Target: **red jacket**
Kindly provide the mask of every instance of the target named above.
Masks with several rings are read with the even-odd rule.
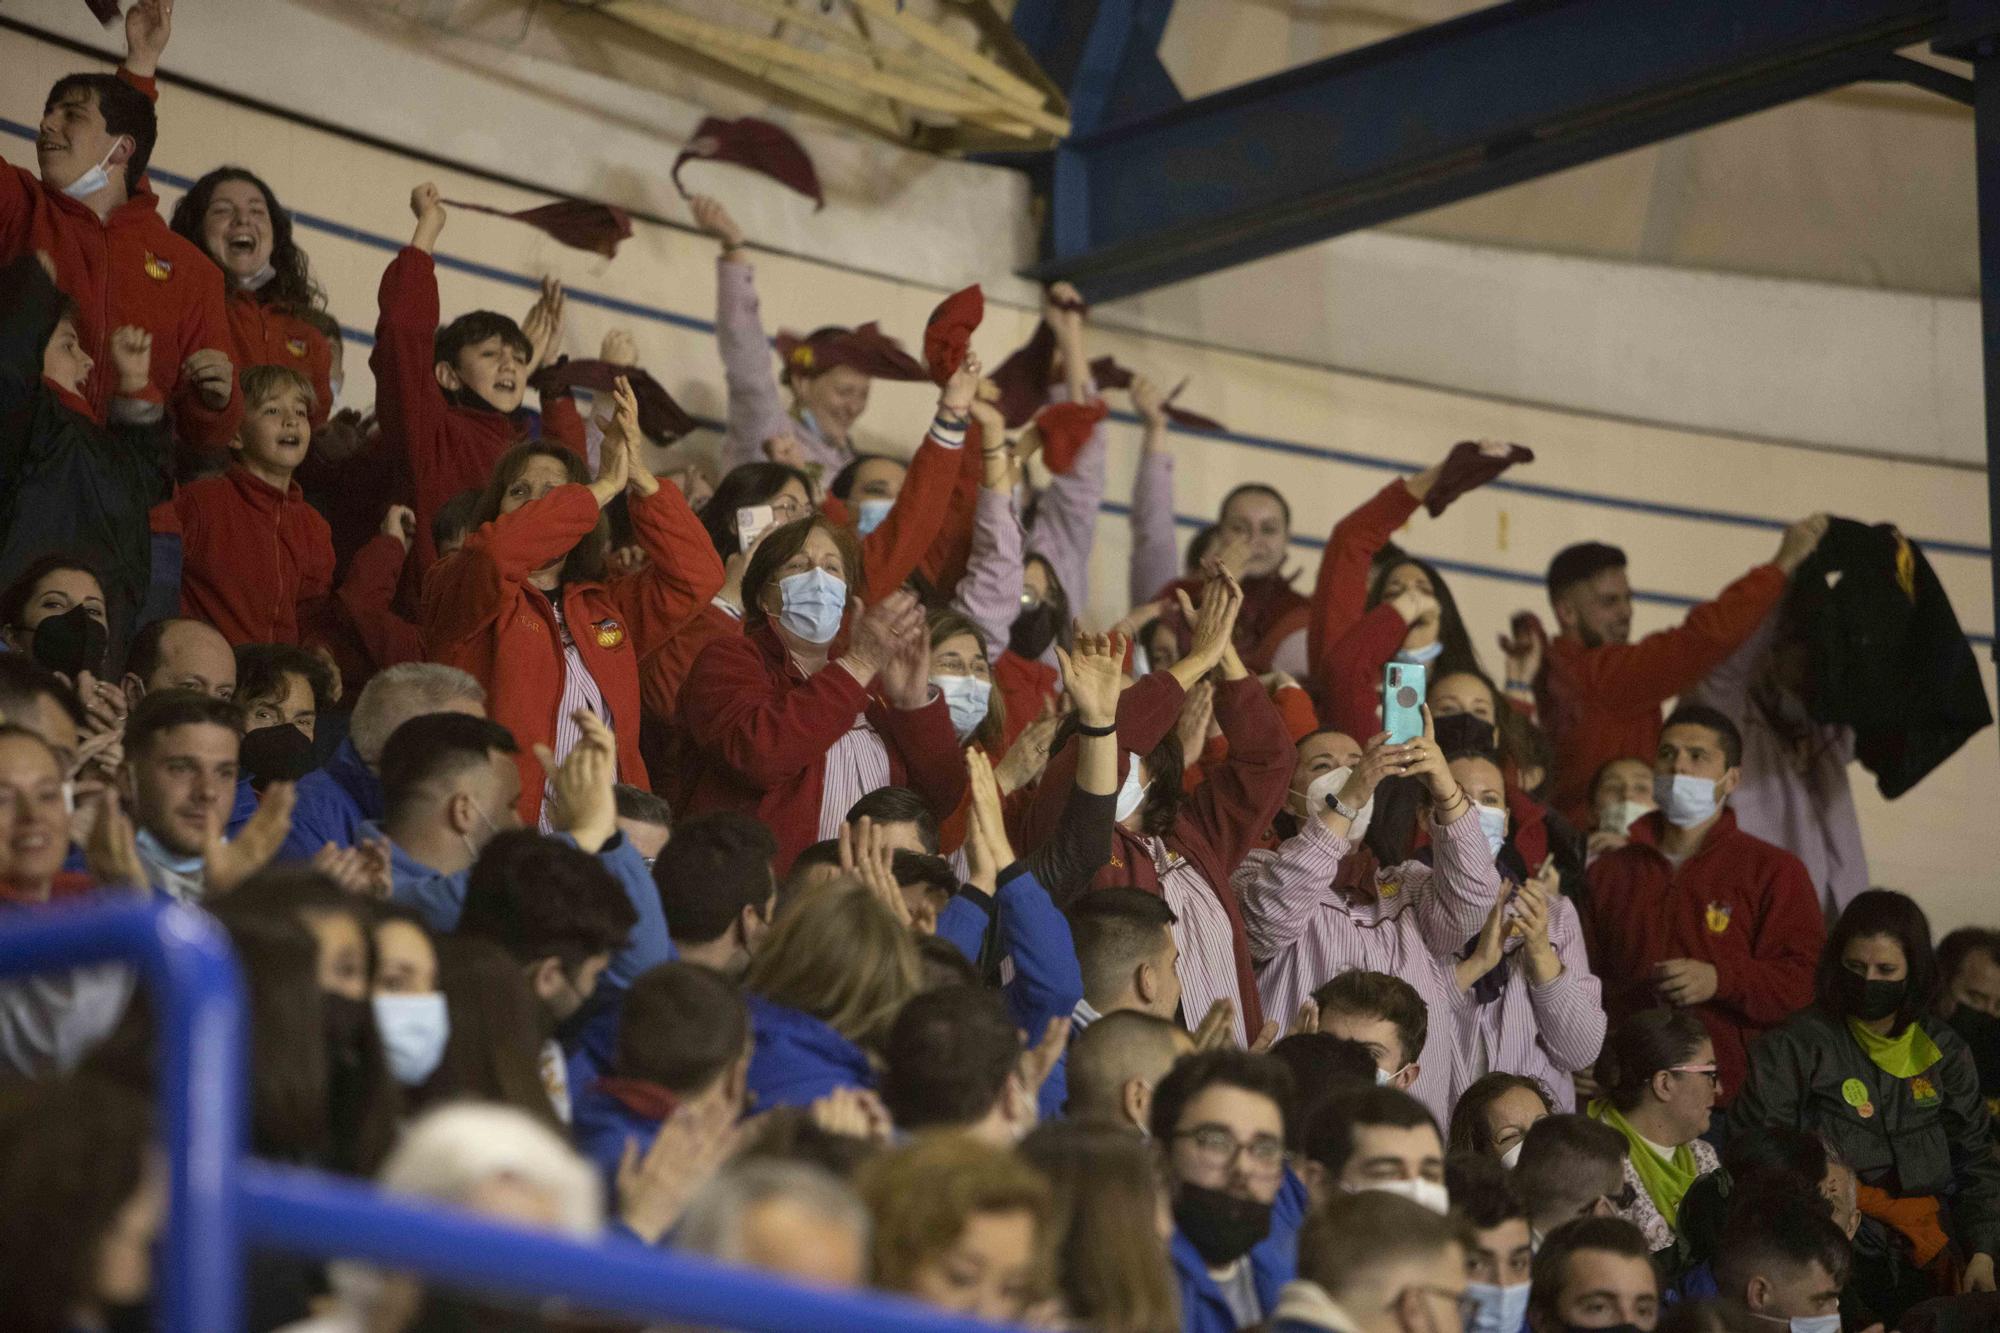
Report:
[[[550,598],[528,581],[532,572],[563,556],[596,525],[600,510],[586,486],[570,484],[479,527],[460,550],[436,564],[424,579],[422,629],[432,659],[460,667],[480,681],[488,693],[487,714],[511,730],[520,748],[522,818],[533,825],[540,811],[545,778],[531,747],[540,742],[554,748],[564,682],[564,652]],[[564,620],[609,712],[619,749],[619,780],[644,788],[649,785],[640,751],[639,659],[678,631],[721,586],[724,572],[709,539],[676,486],[662,485],[652,497],[631,496],[628,503],[636,537],[649,559],[638,572],[605,583],[576,581],[560,589]]]
[[[1215,687],[1215,717],[1230,742],[1227,760],[1205,770],[1205,781],[1184,798],[1175,827],[1162,841],[1199,871],[1230,920],[1245,1032],[1255,1035],[1263,1021],[1255,974],[1231,874],[1252,848],[1257,847],[1284,801],[1295,764],[1295,751],[1279,712],[1254,676]],[[1161,670],[1144,677],[1121,695],[1118,708],[1119,776],[1121,783],[1133,756],[1147,755],[1177,723],[1186,694],[1172,674]],[[1025,821],[1021,846],[1038,847],[1053,833],[1074,783],[1079,746],[1069,743],[1051,757]],[[1092,888],[1129,886],[1160,894],[1158,875],[1139,835],[1116,828],[1111,861],[1093,878]]]
[[[991,663],[994,685],[1004,701],[1005,725],[1002,738],[1001,757],[1012,747],[1022,731],[1040,715],[1046,703],[1060,694],[1060,678],[1056,668],[1037,660],[1024,658],[1008,649],[1002,651]]]
[[[287,310],[260,302],[254,292],[239,289],[227,298],[226,307],[238,369],[265,364],[286,366],[303,373],[313,386],[315,401],[309,421],[316,430],[328,420],[332,403],[331,379],[332,345],[321,332]]]
[[[681,692],[680,714],[701,755],[702,767],[691,803],[691,813],[733,809],[757,816],[779,842],[773,870],[782,877],[800,851],[818,840],[825,756],[864,710],[887,750],[891,785],[907,785],[922,794],[941,823],[953,814],[968,787],[965,761],[942,696],[913,711],[893,708],[834,661],[809,677],[800,670],[767,622],[736,636],[715,639],[698,656]]]
[[[1397,607],[1385,601],[1349,623],[1347,630],[1339,636],[1335,651],[1322,661],[1314,676],[1322,691],[1322,711],[1332,725],[1364,745],[1383,728],[1381,708],[1384,668],[1400,649],[1409,627]]]
[[[434,339],[439,327],[439,300],[433,256],[413,247],[404,247],[387,268],[380,283],[377,340],[369,360],[377,386],[376,412],[384,437],[407,458],[417,527],[415,550],[420,571],[428,569],[437,558],[430,530],[435,513],[460,490],[484,487],[498,459],[527,433],[515,416],[450,405],[435,377]]]
[[[860,538],[866,584],[862,600],[869,605],[900,589],[941,538],[964,459],[978,457],[975,447],[946,445],[928,432],[910,461],[902,487],[889,512],[872,532]],[[851,528],[855,518],[846,502],[829,495],[821,507],[829,522]]]
[[[238,464],[222,474],[198,480],[182,487],[172,502],[182,533],[184,560],[181,589],[181,615],[210,622],[232,644],[317,642],[323,636],[331,591],[334,560],[330,530],[324,519],[307,503],[295,481],[283,493]]]
[[[376,672],[399,663],[424,660],[424,648],[420,626],[398,612],[394,605],[408,555],[400,540],[380,532],[356,552],[335,592],[335,614],[328,644],[341,668],[344,697],[353,698]]]
[[[1724,1099],[1733,1095],[1746,1071],[1746,1048],[1758,1035],[1812,1002],[1814,974],[1826,935],[1818,895],[1801,861],[1790,853],[1739,830],[1732,810],[1724,810],[1698,850],[1677,868],[1654,846],[1634,842],[1600,857],[1589,869],[1591,911],[1585,918],[1586,940],[1594,972],[1604,981],[1604,1004],[1614,1024],[1634,1012],[1661,1005],[1652,975],[1655,964],[1674,958],[1694,958],[1716,965],[1717,994],[1693,1009],[1713,1038]],[[1662,816],[1657,811],[1638,821],[1654,843],[1662,831]]]
[[[1235,645],[1247,669],[1254,675],[1271,671],[1276,652],[1291,635],[1307,628],[1310,603],[1292,587],[1283,575],[1275,574],[1241,579],[1244,597],[1234,636]],[[1184,651],[1191,641],[1191,627],[1185,624],[1174,593],[1184,590],[1199,606],[1202,581],[1183,577],[1166,585],[1157,596],[1168,608],[1162,615],[1176,626]]]
[[[1323,552],[1311,601],[1307,647],[1313,689],[1321,696],[1323,710],[1337,718],[1334,701],[1339,685],[1333,676],[1341,658],[1336,648],[1340,640],[1364,615],[1369,578],[1375,557],[1421,505],[1399,478],[1336,523]]]
[[[1629,757],[1651,762],[1659,743],[1662,704],[1693,687],[1732,654],[1777,605],[1788,584],[1784,573],[1772,565],[1757,566],[1730,585],[1714,600],[1691,609],[1682,625],[1651,634],[1635,643],[1588,647],[1567,634],[1551,640],[1536,688],[1539,717],[1555,748],[1555,776],[1550,803],[1580,827],[1593,827],[1589,785],[1597,770],[1610,760]]]
[[[241,413],[241,393],[233,391],[223,410],[210,409],[181,378],[181,367],[191,354],[207,348],[231,353],[235,345],[225,312],[223,275],[205,253],[170,230],[145,180],[103,222],[86,206],[44,186],[35,173],[0,162],[0,263],[31,251],[44,251],[54,257],[57,285],[78,304],[82,344],[95,363],[84,392],[99,423],[117,386],[117,372],[109,352],[109,333],[126,324],[153,333],[152,383],[173,414],[178,436],[205,447],[222,447],[233,436]],[[157,98],[155,83],[120,70],[119,76],[151,98]]]
[[[684,809],[692,797],[701,765],[699,752],[681,718],[679,694],[697,658],[710,643],[720,638],[740,638],[743,632],[742,619],[710,600],[662,646],[642,661],[640,671],[645,753],[648,770],[654,777],[654,789],[676,811]]]

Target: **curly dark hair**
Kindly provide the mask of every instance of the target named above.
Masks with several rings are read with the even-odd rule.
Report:
[[[208,255],[202,232],[204,218],[218,186],[233,181],[247,182],[262,193],[272,225],[272,251],[270,261],[276,275],[254,295],[261,304],[315,311],[326,306],[326,294],[311,273],[307,254],[295,243],[292,215],[283,207],[268,184],[247,169],[235,165],[215,168],[197,180],[175,207],[170,220],[171,229]]]

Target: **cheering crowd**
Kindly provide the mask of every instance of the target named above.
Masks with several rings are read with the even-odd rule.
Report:
[[[753,250],[720,197],[695,196],[693,222],[718,243],[716,336],[729,413],[719,458],[679,447],[657,477],[646,459],[694,426],[615,330],[591,356],[564,342],[564,294],[551,280],[526,315],[441,311],[434,260],[453,211],[427,183],[379,287],[372,408],[341,404],[345,350],[291,218],[254,165],[211,169],[166,214],[146,181],[171,3],[138,0],[118,73],[70,75],[49,90],[32,169],[0,168],[0,925],[83,901],[169,899],[210,914],[235,947],[250,1011],[252,1151],[603,1246],[653,1246],[1032,1327],[1135,1333],[2000,1329],[2000,1171],[1988,1098],[2000,1096],[2000,933],[1964,928],[1935,943],[1920,898],[1871,887],[1848,777],[1856,761],[1900,796],[1990,719],[1977,668],[1922,551],[1894,530],[1814,514],[1678,626],[1635,640],[1625,554],[1597,541],[1551,552],[1546,598],[1483,651],[1440,568],[1408,550],[1458,497],[1534,457],[1500,441],[1465,442],[1354,504],[1304,578],[1283,486],[1240,485],[1183,552],[1174,519],[1173,395],[1090,349],[1088,309],[1057,283],[1033,339],[986,368],[976,287],[942,301],[914,351],[872,323],[793,334],[764,326]],[[8,1329],[60,1333],[145,1327],[166,1184],[154,1137],[153,1011],[126,967],[104,964],[0,983],[0,1298]],[[362,1267],[256,1254],[248,1267],[249,1327],[348,1333],[627,1327]],[[1092,625],[1091,553],[1107,486],[1107,393],[1142,423],[1124,618]],[[867,412],[874,379],[935,383],[927,422]],[[862,421],[913,446],[905,458],[857,448]]]

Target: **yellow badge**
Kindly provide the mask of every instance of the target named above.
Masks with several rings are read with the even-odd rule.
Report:
[[[170,261],[159,258],[148,250],[144,257],[144,272],[156,281],[165,282],[171,277],[173,267]]]
[[[305,358],[308,349],[305,340],[297,338],[286,339],[286,350],[295,358]]]
[[[1868,1089],[1862,1081],[1856,1078],[1849,1078],[1842,1083],[1841,1093],[1845,1102],[1851,1106],[1858,1108],[1869,1103]]]
[[[1384,899],[1396,897],[1400,890],[1400,883],[1394,879],[1382,882],[1378,888],[1378,895]]]
[[[1907,600],[1914,602],[1915,555],[1907,539],[1898,531],[1894,533],[1897,545],[1894,560],[1896,581]]]
[[[625,635],[622,627],[615,620],[608,620],[596,625],[596,643],[602,649],[614,649],[624,642]]]
[[[1936,1103],[1939,1099],[1939,1095],[1935,1087],[1927,1077],[1919,1075],[1910,1080],[1910,1088],[1914,1101],[1922,1106]]]
[[[1706,906],[1704,918],[1706,927],[1711,933],[1720,934],[1726,932],[1730,923],[1733,909],[1730,905],[1712,901]]]

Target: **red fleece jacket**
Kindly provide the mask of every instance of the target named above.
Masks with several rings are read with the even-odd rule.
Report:
[[[240,369],[256,365],[283,365],[301,372],[312,384],[315,396],[310,422],[316,430],[330,418],[332,399],[331,379],[332,345],[321,332],[289,311],[261,303],[253,292],[239,290],[228,297],[226,304],[228,322],[234,342],[236,364]]]
[[[907,785],[923,796],[940,822],[950,817],[968,789],[965,762],[942,695],[913,711],[894,708],[834,661],[809,677],[800,670],[768,623],[760,623],[739,636],[716,638],[697,658],[681,692],[680,714],[699,751],[703,767],[691,803],[691,814],[730,809],[753,815],[768,826],[779,844],[772,869],[782,877],[800,851],[818,840],[826,754],[864,710],[887,750],[891,785]]]
[[[153,334],[152,385],[172,411],[178,436],[204,447],[222,447],[233,436],[241,411],[241,393],[234,391],[222,410],[210,409],[180,376],[185,360],[205,348],[232,354],[236,344],[226,315],[222,272],[199,249],[171,231],[145,181],[102,222],[88,207],[44,185],[33,172],[0,162],[0,263],[32,251],[45,251],[55,259],[57,285],[77,303],[82,344],[95,363],[83,393],[99,423],[117,387],[117,372],[108,347],[111,331],[130,324]]]
[[[1761,565],[1730,584],[1715,600],[1694,607],[1680,626],[1651,634],[1635,643],[1588,647],[1568,634],[1551,641],[1536,687],[1538,714],[1551,739],[1556,758],[1551,804],[1580,827],[1594,827],[1588,786],[1597,770],[1610,760],[1629,757],[1650,762],[1659,744],[1662,704],[1694,686],[1737,649],[1774,609],[1787,587],[1787,576],[1774,565]]]
[[[548,596],[528,582],[532,573],[565,556],[596,524],[600,510],[587,487],[571,483],[477,528],[461,549],[436,564],[423,581],[423,635],[432,659],[465,669],[486,687],[488,716],[510,728],[520,748],[522,819],[532,825],[539,816],[545,778],[532,749],[537,742],[554,748],[566,668],[560,630]],[[724,572],[705,531],[676,487],[663,484],[652,497],[630,496],[628,505],[637,541],[649,558],[637,572],[603,582],[576,581],[559,588],[564,618],[582,661],[602,695],[619,748],[619,780],[645,789],[649,785],[640,750],[639,660],[679,630],[720,588]]]
[[[1614,1024],[1632,1013],[1661,1004],[1652,970],[1668,959],[1693,958],[1716,966],[1718,990],[1712,999],[1693,1008],[1714,1042],[1723,1098],[1731,1098],[1746,1072],[1746,1048],[1758,1035],[1812,1002],[1814,973],[1826,934],[1817,893],[1804,866],[1796,856],[1739,830],[1733,812],[1725,809],[1699,849],[1677,868],[1654,846],[1634,842],[1600,857],[1589,870],[1591,911],[1585,917],[1585,935],[1594,972],[1604,981],[1604,1004]],[[1662,816],[1657,811],[1637,822],[1655,843],[1662,830]]]
[[[332,586],[334,559],[330,528],[294,482],[282,492],[237,464],[226,472],[184,485],[171,503],[181,526],[184,556],[180,614],[212,623],[233,645],[256,642],[285,643],[317,642],[323,637]]]
[[[951,513],[955,487],[963,473],[962,460],[979,456],[973,447],[944,445],[937,437],[928,433],[911,459],[902,486],[890,510],[873,531],[860,539],[866,583],[862,601],[870,605],[902,587],[937,543]],[[821,509],[831,523],[852,528],[855,515],[846,501],[828,495]]]

